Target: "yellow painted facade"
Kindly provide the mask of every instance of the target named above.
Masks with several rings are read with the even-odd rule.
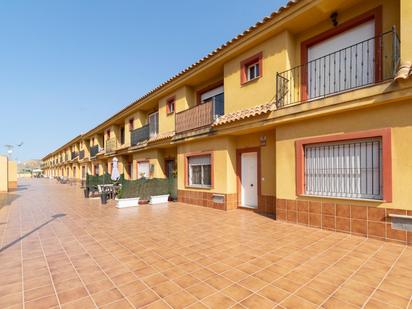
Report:
[[[304,138],[337,134],[362,131],[383,128],[391,128],[392,132],[392,177],[393,203],[382,203],[378,201],[369,202],[352,200],[351,203],[363,205],[371,205],[388,208],[405,209],[412,210],[412,192],[403,184],[408,183],[412,176],[412,162],[409,155],[412,150],[412,127],[410,122],[412,118],[412,101],[406,101],[404,102],[384,105],[371,109],[366,109],[341,113],[332,117],[328,116],[314,119],[310,121],[303,121],[277,127],[276,132],[277,187],[276,196],[282,199],[296,199],[295,180],[295,173],[289,172],[295,170],[295,160],[291,160],[295,155],[295,141]]]
[[[18,162],[9,160],[8,163],[8,188],[11,189],[16,189],[17,187],[17,163]]]
[[[95,128],[71,141],[44,158],[46,175],[72,177],[74,165],[77,169],[76,178],[81,177],[81,166],[85,166],[88,173],[94,173],[94,165],[99,164],[99,173],[109,172],[108,165],[115,155],[119,160],[119,169],[126,174],[126,179],[137,179],[137,162],[148,161],[151,167],[151,178],[166,178],[166,160],[175,160],[178,182],[178,200],[225,209],[232,209],[239,206],[242,186],[240,156],[246,150],[259,151],[258,210],[282,215],[284,200],[291,204],[312,202],[342,204],[412,211],[412,194],[409,189],[412,177],[412,164],[409,156],[412,150],[412,78],[399,81],[393,79],[400,64],[412,61],[412,44],[407,35],[412,29],[412,2],[407,0],[300,0],[251,29],[191,67],[134,102]],[[391,129],[392,201],[387,203],[380,200],[370,201],[297,195],[296,163],[297,157],[296,142],[303,139],[355,132],[363,132],[374,129]],[[378,38],[385,32],[385,36],[380,43],[373,37],[375,44],[381,44],[381,59],[380,68],[383,76],[359,87],[341,90],[309,100],[301,95],[307,86],[300,75],[288,79],[288,88],[279,88],[279,77],[285,71],[293,69],[300,74],[307,74],[300,66],[306,67],[303,43],[333,32],[337,35],[356,26],[356,19],[360,24],[372,18],[375,22],[375,31],[379,28]],[[203,153],[212,154],[212,187],[190,187],[187,182],[188,172],[186,157]],[[212,117],[199,101],[201,95],[222,84],[224,91],[224,115]],[[242,83],[250,62],[257,55],[261,55],[258,78]],[[149,123],[148,115],[156,110],[159,114],[158,132],[149,136],[145,126]],[[74,145],[79,152],[81,142],[85,151],[84,159],[65,160],[64,156]],[[105,149],[108,129],[116,140],[115,150],[111,154]],[[286,106],[278,89],[287,90],[289,95],[297,95],[297,100]],[[168,114],[167,103],[173,97],[175,102],[175,111]],[[220,206],[215,203],[216,195],[222,195],[226,200]],[[101,151],[90,158],[93,145],[99,145]],[[121,128],[124,128],[124,144],[120,143]],[[333,12],[337,18],[333,22]],[[132,120],[133,130],[129,127]]]
[[[8,192],[8,158],[5,156],[0,156],[0,192]]]
[[[9,192],[9,191],[17,188],[17,162],[15,161],[9,160],[8,157],[4,156],[0,156],[0,192]]]

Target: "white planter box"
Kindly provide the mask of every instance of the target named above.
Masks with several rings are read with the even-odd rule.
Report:
[[[151,196],[150,198],[150,202],[148,203],[152,204],[156,204],[167,203],[169,198],[169,194],[165,195]]]
[[[139,204],[139,197],[135,198],[130,198],[120,199],[116,198],[116,208],[120,208],[137,207]]]

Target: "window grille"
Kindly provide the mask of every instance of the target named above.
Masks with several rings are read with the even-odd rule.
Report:
[[[332,197],[354,198],[365,199],[382,199],[382,141],[378,138],[374,139],[358,140],[343,142],[319,144],[313,144],[304,146],[305,174],[305,194],[310,195]]]

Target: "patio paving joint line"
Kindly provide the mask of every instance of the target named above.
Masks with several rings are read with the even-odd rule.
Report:
[[[371,294],[370,295],[363,305],[362,308],[364,308],[370,299],[372,299],[373,296],[382,284],[385,279],[386,279],[389,274],[393,269],[395,265],[403,254],[405,252],[406,248],[405,246],[402,250],[402,252],[398,255],[396,259],[392,264],[391,266],[385,274],[382,279]]]
[[[384,247],[384,244],[380,244],[382,245],[375,251],[375,253],[368,257],[357,269],[339,285],[329,296],[326,300],[319,305],[320,308],[323,304],[324,304],[331,298],[332,298],[335,293],[350,279],[359,271],[362,267]],[[334,264],[329,267],[327,268],[329,268],[336,264],[335,262]],[[361,243],[363,243],[365,242],[367,238],[366,238],[364,242]],[[353,251],[352,249],[351,251]]]

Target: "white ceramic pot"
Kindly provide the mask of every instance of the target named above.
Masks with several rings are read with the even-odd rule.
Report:
[[[130,198],[120,199],[116,198],[116,208],[120,208],[137,207],[139,204],[139,197],[135,198]]]
[[[169,198],[169,194],[165,195],[151,196],[150,198],[150,202],[148,203],[152,204],[156,204],[167,203]]]

